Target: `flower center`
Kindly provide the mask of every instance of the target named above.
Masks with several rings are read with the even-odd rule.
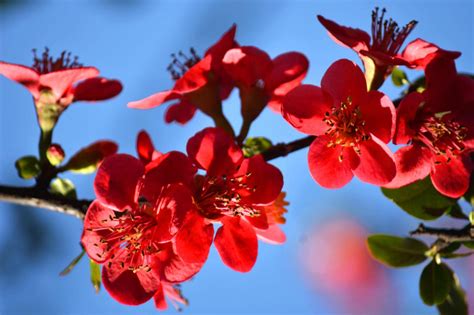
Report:
[[[403,43],[407,37],[417,24],[417,21],[413,20],[400,29],[395,21],[390,18],[389,20],[384,20],[386,9],[382,9],[380,17],[379,16],[379,9],[377,6],[372,12],[372,43],[371,48],[376,51],[384,52],[393,55],[397,54]]]
[[[350,98],[345,102],[343,102],[339,108],[333,107],[330,112],[326,112],[323,121],[329,126],[325,134],[332,138],[328,143],[328,147],[344,146],[345,147],[353,147],[356,153],[360,154],[360,149],[357,147],[360,142],[368,140],[370,136],[365,131],[365,122],[362,117],[359,107],[354,107]],[[342,161],[342,155],[338,158]]]
[[[175,81],[179,79],[193,66],[201,60],[200,56],[196,52],[194,48],[190,48],[190,56],[187,55],[180,51],[176,54],[171,54],[172,62],[168,65],[167,69],[170,73],[173,80]]]
[[[223,215],[230,216],[251,216],[251,217],[260,215],[260,211],[254,208],[252,204],[247,204],[242,199],[242,193],[247,192],[255,192],[256,187],[250,187],[246,182],[247,179],[253,175],[250,172],[243,175],[232,177],[228,177],[224,175],[216,177],[205,177],[202,187],[198,194],[197,201],[198,206],[202,214],[209,219],[215,219]]]
[[[58,59],[53,59],[49,54],[49,49],[46,47],[40,58],[37,55],[37,50],[33,49],[34,58],[33,59],[34,62],[32,67],[41,74],[45,74],[56,71],[61,70],[67,69],[80,68],[84,66],[78,62],[78,57],[76,56],[71,60],[71,52],[63,51]]]
[[[464,140],[468,129],[455,121],[445,119],[445,115],[450,113],[441,113],[441,114],[430,116],[422,121],[421,126],[417,135],[417,139],[427,146],[429,148],[437,155],[448,155],[447,159],[450,160],[450,156],[459,154],[465,150]]]

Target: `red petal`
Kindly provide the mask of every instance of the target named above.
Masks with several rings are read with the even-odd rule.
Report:
[[[346,46],[358,52],[363,49],[368,50],[370,43],[370,36],[365,31],[358,29],[342,26],[330,20],[318,15],[317,17],[320,22],[328,31],[332,39],[337,43],[343,46]]]
[[[357,158],[354,153],[351,153],[352,149],[346,149],[340,146],[332,147],[328,147],[328,142],[332,139],[327,136],[320,136],[314,140],[309,149],[308,158],[309,168],[313,179],[325,188],[339,188],[345,186],[352,179],[353,175],[351,168],[351,162],[354,166],[358,163]],[[342,161],[339,160],[342,155]]]
[[[402,58],[406,60],[410,64],[410,68],[419,69],[425,69],[428,63],[430,62],[435,58],[441,56],[447,57],[453,59],[457,59],[462,53],[455,51],[448,51],[444,50],[433,44],[425,41],[422,39],[418,38],[408,44],[404,50],[402,54]]]
[[[286,237],[284,233],[281,229],[277,224],[273,224],[268,227],[268,229],[263,230],[259,229],[255,229],[258,239],[259,239],[267,243],[276,245],[281,244],[282,244],[286,241]]]
[[[144,130],[143,130],[138,133],[136,147],[138,155],[141,161],[146,164],[159,157],[163,155],[160,152],[156,151],[152,141],[148,133]]]
[[[116,154],[106,158],[102,163],[98,170],[94,183],[94,189],[98,200],[105,204],[120,210],[131,207],[135,204],[134,200],[135,192],[139,178],[144,174],[144,167],[141,161],[129,155],[123,154]]]
[[[259,80],[264,80],[272,69],[272,61],[267,53],[253,46],[245,46],[243,47],[230,49],[225,55],[222,61],[225,70],[233,80],[239,84],[242,84],[246,86],[252,86]]]
[[[82,245],[91,259],[98,263],[104,263],[109,257],[112,251],[106,251],[108,246],[112,246],[115,244],[101,242],[102,238],[107,240],[111,232],[108,228],[116,226],[119,221],[112,221],[108,218],[115,216],[114,210],[106,206],[96,200],[89,207],[86,213],[81,241]]]
[[[74,101],[96,101],[109,99],[119,94],[122,90],[122,84],[117,80],[110,80],[105,78],[99,77],[96,77],[85,80],[77,85],[74,90]]]
[[[377,91],[370,91],[367,95],[366,101],[360,104],[360,109],[363,118],[366,123],[365,127],[367,131],[375,135],[384,142],[387,143],[391,140],[394,132],[396,115],[394,105],[388,97],[382,93]]]
[[[204,58],[194,65],[188,70],[184,74],[181,78],[177,80],[173,89],[175,91],[182,94],[189,93],[197,90],[202,87],[208,83],[208,74],[211,69],[212,56],[209,55]]]
[[[10,63],[0,62],[0,74],[11,80],[15,81],[25,86],[33,95],[36,99],[38,97],[39,79],[39,75],[36,71],[31,68],[22,65],[14,64]]]
[[[188,155],[196,164],[200,168],[207,170],[208,175],[213,176],[218,176],[235,172],[237,168],[240,164],[243,158],[242,150],[236,145],[233,138],[222,129],[218,128],[207,128],[195,134],[187,143],[187,151]]]
[[[389,66],[400,65],[408,66],[410,64],[402,58],[393,55],[388,53],[384,52],[369,50],[361,50],[359,53],[360,58],[364,61],[365,56],[366,57],[371,58],[376,65],[376,66],[383,67]]]
[[[215,63],[221,63],[224,56],[227,51],[232,48],[233,48],[239,45],[234,41],[237,26],[234,23],[229,30],[225,33],[223,35],[217,42],[206,51],[205,56],[210,55],[212,56],[213,69],[216,66]]]
[[[333,101],[331,97],[320,88],[312,85],[302,85],[297,87],[287,94],[283,101],[282,108],[283,117],[295,128],[301,132],[312,135],[323,135],[328,128],[328,126],[323,120],[326,112],[330,112]]]
[[[383,142],[376,137],[372,135],[372,138],[359,144],[360,152],[360,162],[357,168],[354,169],[354,174],[361,180],[376,185],[381,186],[389,183],[396,175],[396,167],[392,152],[389,149]]]
[[[195,114],[197,108],[191,103],[181,98],[180,102],[170,105],[167,110],[165,116],[165,120],[168,124],[174,121],[180,124],[184,124],[191,120]]]
[[[213,225],[205,222],[203,217],[194,212],[189,212],[185,222],[176,236],[175,243],[177,253],[184,261],[193,263],[204,263],[207,259],[214,234],[214,230]]]
[[[146,302],[154,295],[159,283],[159,279],[152,279],[155,281],[150,281],[146,284],[156,283],[151,288],[145,287],[136,274],[128,270],[123,271],[116,279],[112,280],[109,275],[109,271],[107,267],[103,267],[102,270],[102,281],[106,289],[113,298],[122,304],[131,305],[139,305]],[[152,278],[153,273],[140,272],[148,275]]]
[[[204,263],[190,263],[186,262],[179,256],[173,252],[172,247],[170,243],[167,248],[163,248],[160,254],[160,261],[156,262],[157,264],[156,268],[161,268],[162,272],[162,279],[168,282],[173,283],[179,283],[187,280],[194,276],[202,267]]]
[[[452,198],[458,198],[465,194],[469,186],[469,181],[472,169],[473,169],[469,156],[453,158],[448,162],[442,162],[439,164],[434,164],[431,173],[431,179],[434,186],[440,193]]]
[[[263,207],[260,211],[260,215],[251,217],[249,216],[245,219],[257,229],[265,230],[269,228],[269,225],[266,213],[264,208]]]
[[[401,102],[397,110],[396,121],[396,129],[393,140],[394,144],[405,144],[409,142],[416,134],[417,130],[412,128],[413,121],[414,121],[418,110],[422,104],[425,100],[422,94],[417,92],[413,92],[404,97]]]
[[[424,178],[430,173],[431,167],[431,158],[432,154],[430,150],[426,147],[415,144],[400,148],[394,155],[396,166],[396,176],[390,183],[384,186],[388,188],[398,188]]]
[[[452,99],[453,89],[457,80],[457,73],[454,60],[447,58],[437,58],[428,64],[425,71],[426,79],[426,89],[424,92],[427,102],[432,110],[436,112],[448,111],[452,109],[450,104]]]
[[[160,310],[166,310],[168,307],[165,297],[163,287],[164,286],[160,285],[154,296],[154,299],[155,307]]]
[[[86,67],[82,68],[77,68],[61,70],[48,73],[40,76],[39,80],[40,86],[45,86],[51,88],[55,96],[58,98],[62,97],[67,90],[76,82],[97,76],[99,72],[96,68],[92,67]]]
[[[353,62],[346,59],[342,59],[333,63],[326,72],[323,77],[321,83],[321,88],[332,96],[334,100],[334,106],[339,107],[343,103],[347,103],[350,97],[352,104],[361,105],[364,100],[367,93],[367,87],[364,75],[360,68]]]
[[[302,54],[298,52],[289,52],[280,55],[273,59],[273,66],[272,70],[269,74],[265,80],[266,85],[265,88],[267,91],[271,92],[286,83],[288,83],[297,79],[301,82],[306,75],[309,67],[309,62],[307,58]]]
[[[169,90],[167,91],[159,92],[148,97],[137,101],[129,102],[127,106],[131,108],[142,109],[147,109],[155,107],[160,105],[165,102],[175,99],[177,99],[181,97],[181,93],[179,93],[173,90]]]
[[[258,251],[258,243],[256,234],[253,227],[247,222],[239,218],[225,218],[222,223],[224,224],[218,229],[214,242],[224,264],[233,269],[240,272],[246,272],[250,271],[256,262]]]
[[[273,202],[279,195],[283,186],[283,177],[279,169],[265,161],[261,155],[257,155],[250,158],[245,158],[240,167],[238,172],[233,175],[235,177],[242,177],[243,179],[242,183],[248,186],[245,188],[239,189],[238,192],[242,199],[242,202],[249,204],[268,204]]]

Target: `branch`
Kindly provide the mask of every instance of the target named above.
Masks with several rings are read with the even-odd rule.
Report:
[[[82,220],[89,206],[92,201],[88,200],[74,200],[65,198],[61,196],[51,194],[34,187],[13,187],[0,185],[0,201],[3,201],[15,204],[36,207],[41,208],[74,216]]]
[[[449,243],[456,242],[474,241],[474,227],[469,224],[464,227],[465,228],[459,229],[454,229],[436,228],[426,227],[424,224],[420,224],[416,230],[410,232],[410,235],[415,236],[426,235],[435,237]]]
[[[267,161],[280,157],[286,156],[290,153],[294,152],[309,146],[314,140],[317,136],[309,136],[287,143],[283,143],[277,144],[271,147],[262,153],[263,158]]]

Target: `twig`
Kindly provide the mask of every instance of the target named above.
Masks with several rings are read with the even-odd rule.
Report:
[[[268,161],[276,158],[285,156],[291,153],[309,146],[314,140],[317,136],[309,136],[287,143],[283,143],[277,144],[271,147],[262,153],[262,155],[266,161]]]
[[[456,242],[474,241],[474,227],[469,224],[464,227],[465,228],[459,229],[455,229],[437,228],[427,227],[423,224],[420,224],[416,230],[410,232],[410,235],[415,236],[426,235],[435,237],[449,243]]]
[[[88,200],[74,200],[65,198],[61,196],[51,194],[40,190],[34,187],[13,187],[0,185],[0,201],[3,201],[15,204],[36,207],[62,213],[74,216],[82,220],[83,219],[88,208],[92,201]]]

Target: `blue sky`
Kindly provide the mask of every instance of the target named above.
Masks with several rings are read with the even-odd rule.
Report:
[[[75,103],[64,113],[55,132],[54,141],[60,143],[69,155],[97,139],[111,139],[119,143],[121,152],[134,154],[136,133],[143,128],[149,131],[160,151],[184,150],[187,139],[196,132],[211,124],[211,120],[199,113],[187,126],[167,125],[163,121],[164,107],[146,111],[127,109],[126,103],[171,87],[172,83],[166,70],[172,53],[192,47],[201,53],[235,22],[238,26],[237,39],[240,44],[257,46],[274,56],[287,51],[300,51],[310,59],[310,68],[306,82],[318,84],[326,69],[337,59],[348,58],[360,63],[354,52],[333,43],[315,17],[319,14],[349,26],[370,30],[370,13],[374,6],[386,7],[389,15],[402,24],[416,18],[419,23],[407,41],[420,37],[444,48],[463,52],[457,63],[459,71],[474,73],[473,1],[246,1],[242,0],[152,1],[26,1],[15,4],[0,2],[0,60],[29,65],[32,61],[31,49],[47,46],[57,55],[63,50],[72,51],[82,63],[99,67],[103,76],[121,79],[125,89],[116,99],[95,104]],[[273,161],[282,170],[290,203],[285,230],[289,239],[283,247],[260,243],[258,263],[249,274],[241,274],[224,267],[214,248],[206,265],[194,280],[182,286],[191,303],[184,313],[295,314],[323,314],[343,311],[336,297],[330,297],[308,285],[297,257],[304,239],[312,229],[335,217],[342,216],[354,218],[371,233],[389,233],[405,235],[419,224],[383,197],[378,188],[355,180],[341,190],[327,190],[320,187],[312,180],[307,169],[306,156],[307,150]],[[0,247],[3,261],[0,265],[0,313],[11,314],[27,313],[46,314],[132,314],[155,313],[153,302],[135,308],[118,304],[103,291],[96,296],[89,282],[88,265],[84,259],[68,277],[62,278],[57,274],[80,250],[78,243],[82,228],[78,219],[38,209],[15,207],[0,202]],[[25,185],[17,176],[13,164],[18,157],[37,152],[38,130],[30,95],[20,86],[0,77],[0,184]],[[388,273],[397,293],[395,314],[434,314],[436,310],[424,306],[418,296],[418,278],[421,266]],[[275,142],[290,141],[301,136],[280,117],[266,109],[261,117],[252,127],[250,136],[267,136]],[[71,176],[81,198],[93,198],[92,184],[93,176]],[[236,128],[240,126],[238,95],[234,92],[224,105],[225,111]],[[381,89],[390,96],[397,97],[400,91],[387,82]],[[464,271],[460,276],[465,288],[474,287],[473,279]],[[419,75],[410,71],[409,78]]]

